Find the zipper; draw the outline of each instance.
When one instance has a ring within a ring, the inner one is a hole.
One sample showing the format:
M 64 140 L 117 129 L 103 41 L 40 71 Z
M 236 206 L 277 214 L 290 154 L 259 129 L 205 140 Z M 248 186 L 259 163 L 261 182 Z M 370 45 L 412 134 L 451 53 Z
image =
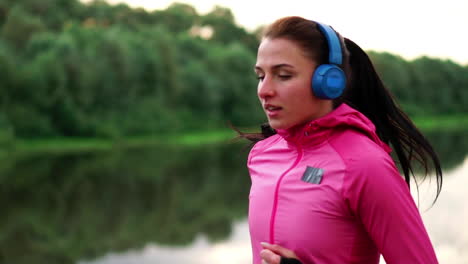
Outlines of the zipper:
M 271 244 L 275 244 L 274 229 L 276 215 L 278 203 L 279 188 L 282 180 L 284 176 L 290 172 L 293 168 L 297 166 L 297 165 L 301 159 L 303 154 L 302 150 L 299 145 L 296 145 L 297 150 L 298 154 L 296 159 L 292 166 L 289 167 L 280 177 L 276 184 L 274 198 L 271 216 L 270 221 L 270 239 L 269 243 Z

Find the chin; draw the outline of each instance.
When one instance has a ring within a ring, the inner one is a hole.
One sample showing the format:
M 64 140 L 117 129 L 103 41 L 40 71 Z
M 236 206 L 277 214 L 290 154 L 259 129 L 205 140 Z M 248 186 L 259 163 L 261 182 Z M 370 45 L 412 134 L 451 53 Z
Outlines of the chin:
M 270 127 L 276 130 L 280 129 L 283 130 L 290 128 L 291 126 L 287 124 L 281 122 L 273 121 L 269 121 L 269 123 Z

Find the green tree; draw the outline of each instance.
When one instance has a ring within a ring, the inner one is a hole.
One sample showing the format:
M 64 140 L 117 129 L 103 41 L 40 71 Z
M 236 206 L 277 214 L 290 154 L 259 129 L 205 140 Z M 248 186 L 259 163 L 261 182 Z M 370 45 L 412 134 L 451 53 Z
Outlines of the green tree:
M 249 33 L 243 28 L 236 25 L 233 13 L 230 9 L 218 6 L 217 6 L 210 12 L 202 17 L 201 25 L 211 27 L 213 30 L 213 34 L 210 40 L 223 44 L 235 43 L 240 42 L 248 48 L 252 52 L 256 53 L 257 48 L 259 43 L 258 38 L 253 34 Z
M 2 28 L 0 37 L 18 51 L 24 48 L 29 40 L 33 34 L 47 30 L 40 17 L 35 16 L 28 13 L 21 7 L 16 6 L 9 11 L 5 22 Z
M 175 33 L 184 32 L 188 32 L 193 26 L 198 24 L 199 16 L 195 8 L 187 4 L 179 3 L 172 3 L 167 9 L 154 11 L 152 15 L 154 18 L 154 23 L 165 26 L 169 30 Z
M 256 96 L 256 81 L 252 70 L 259 41 L 260 28 L 253 32 L 249 32 L 236 24 L 233 13 L 227 8 L 216 6 L 209 14 L 199 15 L 193 6 L 181 3 L 174 3 L 164 10 L 148 11 L 123 4 L 112 5 L 103 0 L 95 0 L 85 4 L 76 0 L 0 0 L 0 92 L 2 125 L 19 137 L 79 136 L 84 137 L 117 137 L 225 127 L 228 120 L 237 126 L 252 126 L 265 120 Z M 384 81 L 406 111 L 413 115 L 467 112 L 468 90 L 468 69 L 452 62 L 428 58 L 407 61 L 393 54 L 372 52 L 371 56 Z M 213 34 L 200 34 L 204 29 Z

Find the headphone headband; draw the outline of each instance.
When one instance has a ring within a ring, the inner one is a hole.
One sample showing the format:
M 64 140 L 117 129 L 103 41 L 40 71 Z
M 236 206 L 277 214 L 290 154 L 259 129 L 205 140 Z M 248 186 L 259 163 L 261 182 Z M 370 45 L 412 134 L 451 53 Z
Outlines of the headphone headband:
M 317 25 L 320 30 L 325 36 L 327 40 L 329 49 L 329 63 L 340 65 L 342 64 L 342 53 L 340 41 L 335 31 L 329 26 L 328 25 L 317 22 L 316 23 Z
M 337 34 L 330 26 L 316 22 L 319 29 L 327 40 L 329 52 L 329 59 L 328 63 L 322 64 L 315 69 L 312 79 L 311 87 L 315 96 L 322 99 L 334 99 L 340 97 L 346 86 L 346 77 L 344 72 L 339 66 L 343 62 L 341 44 Z

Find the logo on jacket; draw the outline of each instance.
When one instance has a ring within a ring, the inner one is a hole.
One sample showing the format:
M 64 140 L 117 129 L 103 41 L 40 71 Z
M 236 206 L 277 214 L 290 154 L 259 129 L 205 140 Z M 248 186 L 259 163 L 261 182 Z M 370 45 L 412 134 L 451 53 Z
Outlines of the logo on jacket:
M 324 170 L 320 168 L 316 168 L 307 166 L 307 167 L 302 177 L 302 181 L 314 184 L 320 184 L 322 177 L 324 173 Z

